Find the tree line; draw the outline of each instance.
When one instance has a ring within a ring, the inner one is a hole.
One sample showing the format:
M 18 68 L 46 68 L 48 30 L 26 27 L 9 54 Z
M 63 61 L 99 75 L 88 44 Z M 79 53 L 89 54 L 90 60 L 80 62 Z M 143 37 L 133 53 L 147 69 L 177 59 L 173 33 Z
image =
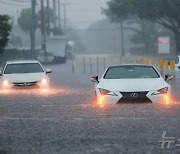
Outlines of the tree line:
M 151 46 L 149 39 L 150 39 L 154 36 L 152 36 L 154 30 L 156 30 L 156 25 L 160 25 L 164 27 L 173 33 L 176 49 L 176 54 L 180 56 L 180 12 L 179 14 L 180 6 L 180 0 L 109 0 L 107 3 L 107 8 L 102 10 L 103 11 L 111 21 L 119 23 L 121 23 L 125 21 L 129 21 L 138 23 L 140 27 L 140 31 L 139 29 L 132 29 L 137 32 L 135 33 L 140 36 L 141 35 L 143 30 L 147 31 L 147 36 L 142 37 L 143 43 L 145 48 L 149 46 Z
M 10 33 L 12 28 L 12 24 L 10 22 L 10 17 L 7 15 L 0 15 L 0 54 L 5 50 L 3 49 L 7 46 L 9 39 Z

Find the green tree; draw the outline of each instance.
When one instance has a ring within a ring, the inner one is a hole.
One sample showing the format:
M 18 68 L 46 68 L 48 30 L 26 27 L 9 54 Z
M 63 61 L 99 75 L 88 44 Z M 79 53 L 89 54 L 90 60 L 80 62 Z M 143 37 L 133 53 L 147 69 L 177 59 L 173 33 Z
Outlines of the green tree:
M 21 29 L 25 32 L 30 34 L 31 30 L 31 9 L 23 9 L 21 12 L 20 17 L 18 19 L 18 23 Z M 41 9 L 35 16 L 35 29 L 40 28 L 41 30 Z M 44 11 L 44 17 L 45 25 L 46 33 L 48 33 L 47 28 L 48 30 L 48 21 L 47 8 L 45 8 Z M 50 31 L 51 32 L 54 34 L 63 34 L 62 29 L 56 28 L 51 28 Z M 50 7 L 49 12 L 49 19 L 50 25 L 53 24 L 53 11 Z
M 180 6 L 180 0 L 110 0 L 108 3 L 108 9 L 105 10 L 106 14 L 112 17 L 112 19 L 116 20 L 117 21 L 120 19 L 128 19 L 136 17 L 143 20 L 149 20 L 153 22 L 157 23 L 165 27 L 171 31 L 173 32 L 176 46 L 176 53 L 180 55 L 180 12 L 179 14 Z
M 25 32 L 30 34 L 31 30 L 31 9 L 23 9 L 20 14 L 20 17 L 18 19 L 18 23 L 21 29 Z M 35 24 L 35 28 L 36 30 L 38 26 L 37 15 L 36 15 L 35 19 L 36 17 Z
M 153 52 L 155 48 L 155 44 L 157 40 L 158 28 L 159 26 L 153 22 L 142 17 L 137 15 L 136 12 L 137 12 L 139 8 L 135 5 L 135 1 L 137 0 L 112 0 L 108 2 L 108 8 L 103 10 L 105 11 L 104 12 L 111 21 L 119 23 L 124 22 L 128 23 L 130 25 L 135 23 L 138 24 L 138 27 L 134 27 L 130 26 L 124 28 L 128 29 L 133 30 L 135 33 L 131 39 L 132 43 L 137 44 L 143 44 L 143 51 L 145 52 L 149 51 Z
M 153 22 L 155 22 L 163 26 L 169 30 L 174 34 L 174 38 L 176 47 L 176 54 L 180 54 L 180 12 L 179 14 L 180 6 L 180 0 L 152 0 L 136 0 L 136 4 L 135 5 L 141 4 L 142 3 L 144 5 L 139 6 L 140 11 L 137 11 L 137 15 L 152 21 Z
M 53 18 L 54 18 L 53 14 L 53 10 L 50 8 L 49 7 L 49 12 L 47 8 L 44 8 L 44 19 L 46 28 L 47 30 L 48 24 L 48 11 L 49 13 L 49 22 L 52 23 L 53 23 Z M 41 10 L 39 10 L 38 15 L 38 20 L 40 24 L 41 18 L 41 12 L 42 14 Z
M 44 11 L 44 15 L 45 27 L 47 35 L 48 33 L 48 11 L 49 13 L 49 19 L 50 25 L 53 25 L 54 20 L 53 17 L 54 19 L 54 14 L 52 13 L 54 13 L 53 9 L 49 8 L 49 12 L 47 8 L 45 8 Z M 49 32 L 52 32 L 54 36 L 55 35 L 62 35 L 63 33 L 62 29 L 58 27 L 55 27 L 51 28 L 50 26 Z M 38 13 L 38 23 L 41 23 L 41 9 Z M 55 20 L 57 20 L 57 17 L 55 17 Z M 41 27 L 41 25 L 38 26 Z
M 11 30 L 12 26 L 10 22 L 10 17 L 7 15 L 0 15 L 0 55 L 4 50 L 4 49 L 8 43 L 9 39 L 9 37 Z
M 150 21 L 143 19 L 145 20 L 139 20 L 138 22 L 138 18 L 136 21 L 139 25 L 139 29 L 132 28 L 128 28 L 126 29 L 131 29 L 135 31 L 136 33 L 132 36 L 131 41 L 132 43 L 137 44 L 143 44 L 143 48 L 142 50 L 145 54 L 147 51 L 153 53 L 156 49 L 157 39 L 159 34 L 158 29 L 158 28 L 157 24 L 154 23 Z

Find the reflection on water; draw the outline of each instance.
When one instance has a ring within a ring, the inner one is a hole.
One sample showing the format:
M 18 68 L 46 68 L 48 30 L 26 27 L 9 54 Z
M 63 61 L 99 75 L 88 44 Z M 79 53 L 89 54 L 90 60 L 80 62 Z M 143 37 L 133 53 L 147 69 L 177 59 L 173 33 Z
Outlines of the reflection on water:
M 65 88 L 63 87 L 48 87 L 50 88 L 46 88 L 40 89 L 42 88 L 31 89 L 25 88 L 27 89 L 1 89 L 0 91 L 0 95 L 27 95 L 25 96 L 29 95 L 38 96 L 36 97 L 40 96 L 51 97 L 58 95 L 74 95 L 78 94 L 83 93 L 86 91 L 82 89 Z

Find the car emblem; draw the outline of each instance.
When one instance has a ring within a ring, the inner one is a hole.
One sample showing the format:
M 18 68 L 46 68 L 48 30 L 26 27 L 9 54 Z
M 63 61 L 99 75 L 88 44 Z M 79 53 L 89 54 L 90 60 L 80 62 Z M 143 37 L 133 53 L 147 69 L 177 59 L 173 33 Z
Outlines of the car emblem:
M 134 98 L 138 97 L 138 93 L 133 93 L 132 92 L 131 97 L 135 97 Z

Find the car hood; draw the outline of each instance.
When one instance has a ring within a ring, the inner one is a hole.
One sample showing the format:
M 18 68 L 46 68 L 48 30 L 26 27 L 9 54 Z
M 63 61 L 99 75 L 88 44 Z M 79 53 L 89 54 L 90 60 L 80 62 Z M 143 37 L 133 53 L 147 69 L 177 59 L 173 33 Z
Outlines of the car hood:
M 161 78 L 157 78 L 155 79 L 112 79 L 103 79 L 102 82 L 102 87 L 105 89 L 112 91 L 122 91 L 126 92 L 135 91 L 147 91 L 156 90 L 160 89 L 164 87 L 166 87 L 169 85 L 164 81 L 165 80 Z
M 34 82 L 39 81 L 44 77 L 46 76 L 45 73 L 22 73 L 20 74 L 4 74 L 2 79 L 5 79 L 11 82 L 20 82 L 18 83 L 25 82 Z

